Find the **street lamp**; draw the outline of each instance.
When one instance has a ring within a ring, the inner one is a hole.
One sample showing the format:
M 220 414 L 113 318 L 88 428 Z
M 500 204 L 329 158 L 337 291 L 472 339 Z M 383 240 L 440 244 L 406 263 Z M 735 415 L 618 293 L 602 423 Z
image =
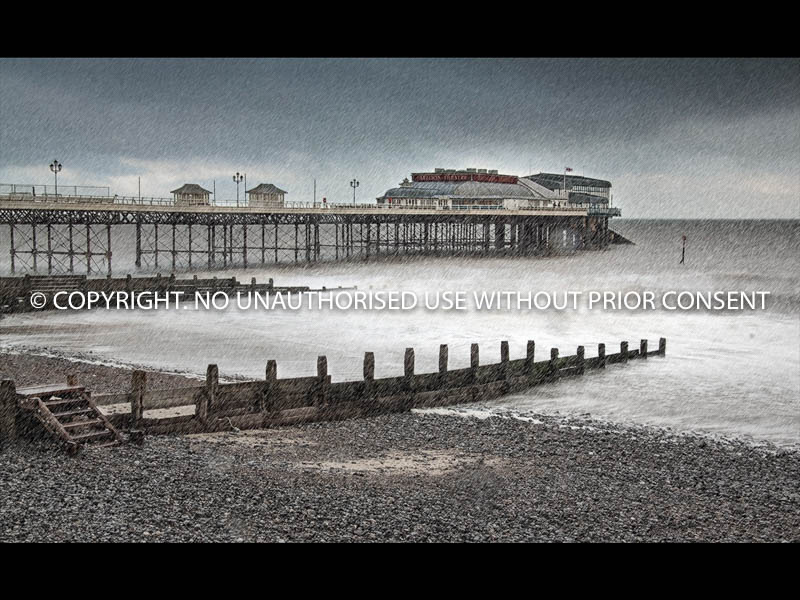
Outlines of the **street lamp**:
M 356 202 L 356 189 L 360 184 L 360 182 L 354 178 L 354 179 L 350 181 L 350 185 L 353 189 L 353 203 L 355 206 Z
M 55 181 L 55 196 L 58 197 L 57 190 L 57 178 L 58 174 L 62 169 L 63 165 L 54 159 L 54 160 L 49 166 L 50 170 L 54 173 Z
M 236 200 L 237 204 L 237 208 L 239 205 L 239 186 L 240 182 L 244 179 L 243 175 L 237 172 L 233 177 L 233 181 L 237 184 L 237 196 Z

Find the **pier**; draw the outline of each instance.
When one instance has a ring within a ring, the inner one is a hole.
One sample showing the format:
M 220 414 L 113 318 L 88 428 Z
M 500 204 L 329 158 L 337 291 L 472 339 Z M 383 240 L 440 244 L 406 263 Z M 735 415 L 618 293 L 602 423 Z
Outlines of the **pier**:
M 444 255 L 532 255 L 606 248 L 613 236 L 608 227 L 609 218 L 620 215 L 618 208 L 590 204 L 519 209 L 464 207 L 449 209 L 371 204 L 349 205 L 298 203 L 279 208 L 177 205 L 173 199 L 72 196 L 33 198 L 28 195 L 0 194 L 0 226 L 8 227 L 11 273 L 26 273 L 112 275 L 116 226 L 130 226 L 135 232 L 135 267 L 145 271 L 215 269 L 285 263 L 307 263 L 417 254 Z

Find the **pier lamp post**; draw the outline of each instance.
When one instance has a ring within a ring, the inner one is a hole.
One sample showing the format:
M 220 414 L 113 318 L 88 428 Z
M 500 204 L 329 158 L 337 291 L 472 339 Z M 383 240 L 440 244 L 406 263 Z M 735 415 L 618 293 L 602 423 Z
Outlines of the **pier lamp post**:
M 354 178 L 354 179 L 350 181 L 350 185 L 353 189 L 353 203 L 355 207 L 356 201 L 356 188 L 361 184 L 358 180 Z
M 52 163 L 49 166 L 50 170 L 54 173 L 55 181 L 55 194 L 57 198 L 57 180 L 58 174 L 62 169 L 63 165 L 54 159 Z
M 237 193 L 236 202 L 237 207 L 239 207 L 239 186 L 240 182 L 242 182 L 244 178 L 241 174 L 237 172 L 233 177 L 233 181 L 237 184 Z

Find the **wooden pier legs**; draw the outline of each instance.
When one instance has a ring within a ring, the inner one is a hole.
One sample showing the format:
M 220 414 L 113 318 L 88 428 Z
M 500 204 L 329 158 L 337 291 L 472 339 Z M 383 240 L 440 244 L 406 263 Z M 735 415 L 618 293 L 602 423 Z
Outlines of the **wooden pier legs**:
M 44 217 L 40 222 L 9 224 L 9 248 L 11 272 L 24 271 L 38 273 L 41 267 L 49 275 L 75 272 L 76 258 L 88 273 L 101 272 L 112 275 L 112 228 L 110 224 L 97 223 L 87 224 L 75 227 L 72 221 L 52 221 Z M 141 247 L 141 234 L 137 229 L 137 250 Z M 141 252 L 137 251 L 137 259 L 141 257 Z
M 16 271 L 15 256 L 15 246 L 14 229 L 14 225 L 10 223 L 9 227 L 10 249 L 10 254 L 11 272 L 13 275 Z
M 141 223 L 137 222 L 135 226 L 135 265 L 137 269 L 140 269 L 142 265 L 142 227 Z
M 505 222 L 496 222 L 494 226 L 494 249 L 501 252 L 505 251 L 505 229 L 506 225 Z

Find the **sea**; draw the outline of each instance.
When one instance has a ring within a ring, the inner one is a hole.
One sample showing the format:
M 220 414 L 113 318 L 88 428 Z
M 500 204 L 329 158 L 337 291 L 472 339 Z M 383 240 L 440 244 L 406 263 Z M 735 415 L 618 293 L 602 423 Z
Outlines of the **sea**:
M 267 359 L 277 360 L 279 377 L 315 375 L 317 356 L 326 355 L 333 381 L 360 379 L 364 352 L 374 352 L 377 377 L 402 374 L 405 348 L 415 349 L 417 373 L 437 370 L 439 344 L 448 344 L 451 369 L 469 366 L 470 344 L 479 343 L 481 364 L 499 362 L 501 340 L 509 342 L 511 359 L 524 357 L 528 339 L 536 342 L 537 361 L 549 357 L 551 347 L 563 355 L 574 354 L 578 345 L 585 345 L 587 358 L 596 355 L 599 342 L 613 353 L 624 339 L 635 349 L 646 338 L 653 350 L 662 336 L 667 339 L 667 354 L 539 386 L 480 405 L 480 412 L 525 417 L 537 414 L 577 415 L 631 425 L 647 425 L 789 447 L 800 446 L 800 221 L 668 220 L 615 219 L 611 227 L 635 244 L 548 257 L 428 257 L 238 268 L 212 274 L 197 271 L 198 276 L 274 279 L 275 284 L 334 288 L 341 286 L 372 292 L 411 292 L 419 298 L 438 293 L 545 292 L 554 296 L 571 291 L 586 300 L 591 292 L 652 292 L 657 299 L 667 292 L 767 292 L 763 309 L 695 310 L 589 308 L 584 301 L 575 309 L 537 309 L 479 310 L 472 305 L 463 310 L 431 310 L 419 305 L 412 310 L 242 309 L 234 305 L 221 309 L 55 311 L 9 315 L 0 320 L 0 348 L 38 348 L 47 352 L 90 355 L 93 360 L 203 375 L 208 363 L 218 364 L 221 376 L 263 378 Z M 115 275 L 134 271 L 131 228 L 120 228 L 118 246 L 114 248 Z M 8 230 L 0 230 L 0 273 L 9 273 Z M 686 239 L 685 260 L 681 265 L 683 235 Z

